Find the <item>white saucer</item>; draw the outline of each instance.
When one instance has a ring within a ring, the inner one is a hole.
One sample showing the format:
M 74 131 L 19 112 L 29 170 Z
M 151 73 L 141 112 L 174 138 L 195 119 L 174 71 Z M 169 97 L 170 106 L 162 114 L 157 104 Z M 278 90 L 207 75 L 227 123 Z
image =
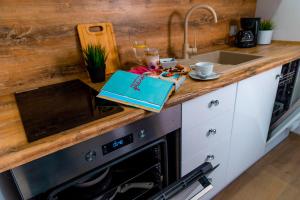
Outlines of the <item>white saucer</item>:
M 220 77 L 220 74 L 219 74 L 215 72 L 213 72 L 213 73 L 209 75 L 204 77 L 203 75 L 203 77 L 196 74 L 196 72 L 192 70 L 192 71 L 189 72 L 189 76 L 193 79 L 202 80 L 206 81 L 204 80 L 212 80 L 216 79 Z

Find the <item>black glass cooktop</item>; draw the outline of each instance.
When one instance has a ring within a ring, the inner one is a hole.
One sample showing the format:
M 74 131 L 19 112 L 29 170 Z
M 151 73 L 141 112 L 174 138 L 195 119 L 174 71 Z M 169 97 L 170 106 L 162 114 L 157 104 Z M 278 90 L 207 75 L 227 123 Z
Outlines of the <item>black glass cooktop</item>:
M 123 110 L 123 108 L 117 103 L 95 97 L 99 93 L 79 80 L 70 81 L 43 87 L 33 90 L 15 94 L 16 99 L 19 110 L 28 141 L 31 142 L 47 136 L 55 134 L 65 130 L 70 129 L 88 122 L 95 120 L 114 114 Z

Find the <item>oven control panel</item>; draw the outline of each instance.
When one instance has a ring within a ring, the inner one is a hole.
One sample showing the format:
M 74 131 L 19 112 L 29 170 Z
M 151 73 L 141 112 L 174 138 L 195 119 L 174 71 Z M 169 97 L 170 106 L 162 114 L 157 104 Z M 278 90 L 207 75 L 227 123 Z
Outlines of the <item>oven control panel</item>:
M 133 134 L 129 134 L 129 135 L 116 139 L 106 144 L 102 145 L 102 149 L 103 155 L 105 155 L 123 147 L 132 143 L 133 143 Z

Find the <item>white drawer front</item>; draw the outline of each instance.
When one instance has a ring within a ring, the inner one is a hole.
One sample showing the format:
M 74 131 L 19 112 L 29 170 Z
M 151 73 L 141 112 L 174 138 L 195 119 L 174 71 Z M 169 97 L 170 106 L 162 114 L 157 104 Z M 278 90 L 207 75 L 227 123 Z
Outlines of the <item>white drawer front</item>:
M 235 102 L 236 89 L 237 83 L 230 85 L 200 97 L 193 99 L 182 104 L 182 126 L 187 128 L 198 127 L 201 122 L 207 121 L 214 118 L 219 115 L 229 110 L 233 110 Z
M 231 136 L 232 127 L 233 113 L 233 109 L 205 123 L 199 123 L 199 127 L 188 128 L 184 127 L 182 129 L 182 161 L 184 162 L 188 160 L 196 155 L 204 149 L 214 146 L 218 143 L 229 140 Z
M 220 166 L 211 173 L 211 174 L 207 177 L 212 179 L 212 184 L 214 188 L 204 196 L 200 199 L 210 199 L 219 192 L 228 184 L 227 180 L 227 169 L 229 154 L 229 145 L 230 141 L 228 138 L 228 140 L 218 143 L 210 148 L 203 150 L 198 154 L 187 161 L 182 163 L 182 176 L 188 173 L 205 161 L 207 161 L 211 162 L 214 166 L 218 164 L 220 164 Z M 209 160 L 208 161 L 207 156 L 214 156 L 214 160 Z
M 202 149 L 197 152 L 197 154 L 191 155 L 189 157 L 185 158 L 183 156 L 182 163 L 182 176 L 183 176 L 190 172 L 194 169 L 202 164 L 204 163 L 202 162 L 208 161 L 215 165 L 223 161 L 224 160 L 227 162 L 229 154 L 229 148 L 230 138 L 227 138 L 221 142 L 219 142 L 205 149 Z M 209 155 L 213 155 L 215 157 L 212 159 L 207 159 Z

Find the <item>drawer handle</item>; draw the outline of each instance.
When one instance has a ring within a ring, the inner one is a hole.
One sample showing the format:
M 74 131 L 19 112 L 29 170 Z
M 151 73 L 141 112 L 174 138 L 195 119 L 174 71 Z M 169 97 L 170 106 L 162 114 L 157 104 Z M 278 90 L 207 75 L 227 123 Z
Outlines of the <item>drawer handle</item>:
M 218 101 L 220 100 L 212 100 L 209 104 L 209 108 L 211 108 L 213 106 L 218 106 L 220 102 Z
M 216 129 L 209 129 L 209 131 L 207 133 L 207 137 L 209 137 L 211 135 L 215 135 L 217 133 Z
M 215 159 L 215 156 L 213 155 L 207 155 L 206 160 L 207 161 L 211 161 Z

